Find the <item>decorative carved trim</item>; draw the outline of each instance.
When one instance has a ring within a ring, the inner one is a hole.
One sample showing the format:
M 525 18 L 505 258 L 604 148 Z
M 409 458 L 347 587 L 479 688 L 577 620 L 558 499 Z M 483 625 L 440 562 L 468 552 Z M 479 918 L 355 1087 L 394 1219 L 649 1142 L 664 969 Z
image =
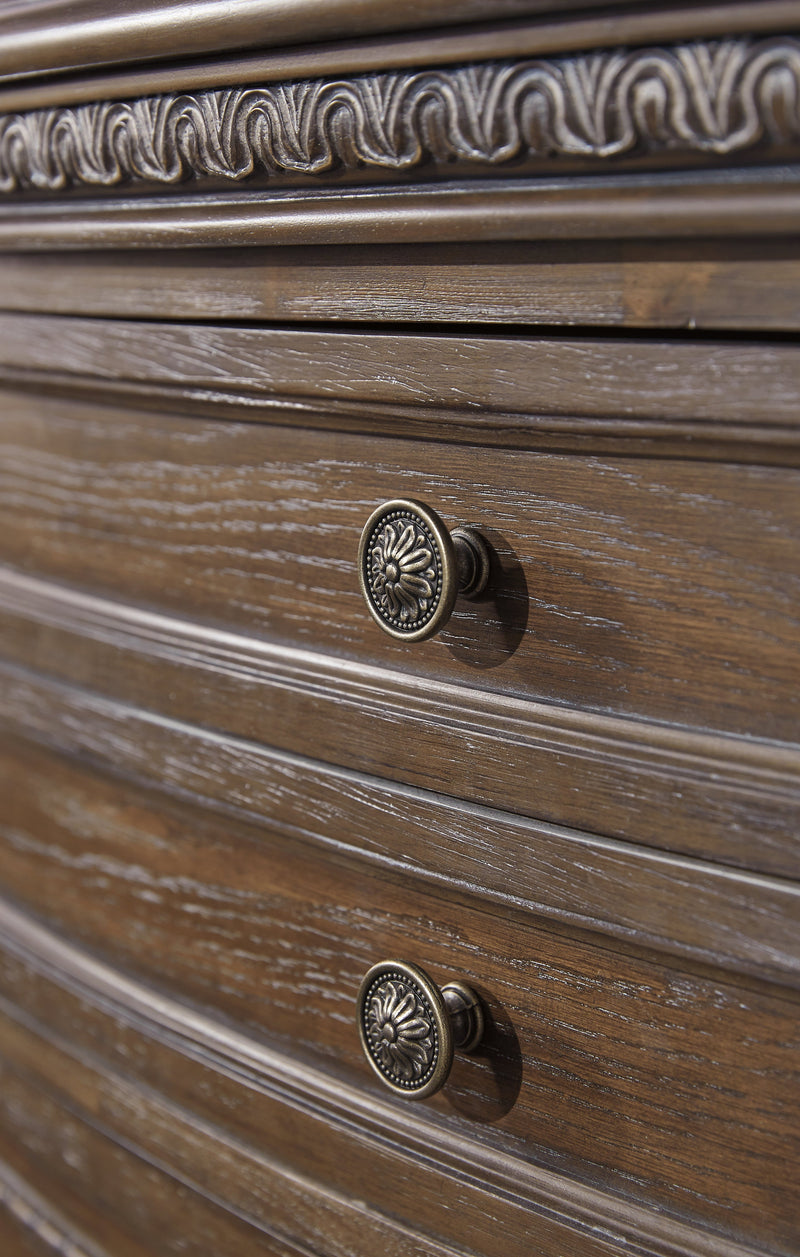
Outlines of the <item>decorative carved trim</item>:
M 560 59 L 484 63 L 448 69 L 378 73 L 358 77 L 163 95 L 10 114 L 0 118 L 0 191 L 59 190 L 74 186 L 112 187 L 127 182 L 174 184 L 190 178 L 241 182 L 252 176 L 314 176 L 358 170 L 404 172 L 428 166 L 444 170 L 458 162 L 493 168 L 515 162 L 551 163 L 552 159 L 608 160 L 659 153 L 723 156 L 769 143 L 780 145 L 800 139 L 800 40 L 786 37 L 762 40 L 734 39 L 662 48 L 605 51 Z

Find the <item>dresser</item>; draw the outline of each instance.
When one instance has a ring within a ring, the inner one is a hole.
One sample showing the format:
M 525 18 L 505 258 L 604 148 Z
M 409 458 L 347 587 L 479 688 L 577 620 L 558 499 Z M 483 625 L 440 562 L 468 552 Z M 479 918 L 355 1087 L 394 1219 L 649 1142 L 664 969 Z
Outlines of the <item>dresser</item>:
M 797 821 L 800 810 L 800 8 L 791 2 L 670 4 L 519 0 L 156 2 L 38 1 L 0 5 L 0 1251 L 7 1257 L 309 1257 L 743 1257 L 800 1253 L 800 896 Z

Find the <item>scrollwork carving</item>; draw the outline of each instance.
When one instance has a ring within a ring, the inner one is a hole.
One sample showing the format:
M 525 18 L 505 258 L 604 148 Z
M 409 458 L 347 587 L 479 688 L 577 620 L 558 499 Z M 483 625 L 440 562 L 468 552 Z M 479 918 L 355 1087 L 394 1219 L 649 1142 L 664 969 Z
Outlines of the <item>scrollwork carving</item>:
M 741 38 L 671 47 L 605 51 L 561 58 L 489 63 L 452 68 L 380 73 L 344 79 L 213 90 L 39 110 L 0 117 L 0 189 L 56 191 L 75 186 L 112 187 L 123 183 L 174 184 L 188 179 L 242 182 L 253 176 L 322 176 L 340 171 L 402 172 L 429 165 L 444 173 L 456 162 L 494 168 L 510 163 L 565 158 L 595 161 L 666 152 L 722 156 L 764 144 L 784 144 L 800 140 L 800 41 L 784 37 L 755 41 Z

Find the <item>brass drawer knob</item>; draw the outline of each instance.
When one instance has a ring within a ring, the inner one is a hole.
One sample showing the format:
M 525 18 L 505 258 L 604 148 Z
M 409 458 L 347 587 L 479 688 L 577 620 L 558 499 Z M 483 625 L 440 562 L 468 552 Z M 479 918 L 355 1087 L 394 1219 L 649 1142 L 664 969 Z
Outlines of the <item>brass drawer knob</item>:
M 478 533 L 468 528 L 456 528 L 450 533 L 434 510 L 413 499 L 396 499 L 384 503 L 373 512 L 363 529 L 359 547 L 358 566 L 361 589 L 370 613 L 383 630 L 393 637 L 407 641 L 419 641 L 433 636 L 447 623 L 458 595 L 474 599 L 485 589 L 489 572 L 489 557 L 486 543 Z
M 451 982 L 439 989 L 421 967 L 398 961 L 384 961 L 373 966 L 364 977 L 357 997 L 357 1023 L 362 1046 L 369 1063 L 380 1079 L 394 1092 L 415 1099 L 430 1096 L 443 1086 L 450 1072 L 455 1049 L 471 1052 L 479 1045 L 484 1029 L 484 1015 L 480 1000 L 471 988 L 458 981 Z

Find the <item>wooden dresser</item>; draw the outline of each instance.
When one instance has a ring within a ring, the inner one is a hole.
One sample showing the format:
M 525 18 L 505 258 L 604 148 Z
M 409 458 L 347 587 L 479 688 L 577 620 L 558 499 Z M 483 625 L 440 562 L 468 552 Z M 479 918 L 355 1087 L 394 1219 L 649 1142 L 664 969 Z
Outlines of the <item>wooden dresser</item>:
M 800 1253 L 800 859 L 800 233 L 800 4 L 512 0 L 241 0 L 112 5 L 98 0 L 3 2 L 0 27 L 0 1254 L 75 1257 L 738 1257 Z M 443 1089 L 422 1099 L 410 1092 L 464 1014 L 424 1020 L 451 981 L 471 988 L 486 1021 L 479 1045 L 456 1053 Z M 412 639 L 465 580 L 463 526 L 486 546 L 487 583 L 426 640 Z M 394 507 L 365 543 L 361 594 L 358 539 L 377 506 L 421 502 L 430 526 Z M 394 967 L 365 993 L 359 1040 L 356 1007 L 363 976 L 382 960 Z

